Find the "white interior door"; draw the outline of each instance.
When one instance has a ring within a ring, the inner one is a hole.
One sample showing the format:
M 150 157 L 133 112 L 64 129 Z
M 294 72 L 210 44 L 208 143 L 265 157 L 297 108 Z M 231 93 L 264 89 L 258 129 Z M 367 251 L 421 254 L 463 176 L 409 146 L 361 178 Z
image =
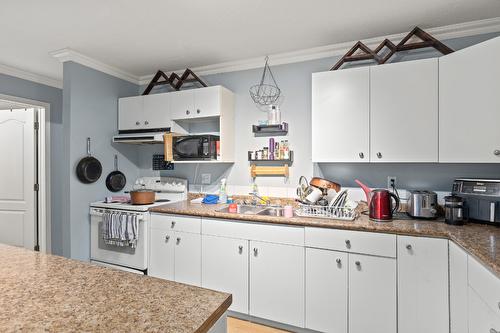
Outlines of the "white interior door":
M 35 194 L 34 190 L 35 176 L 34 110 L 35 109 L 18 109 L 14 110 L 0 110 L 0 154 L 1 158 L 0 167 L 0 243 L 24 247 L 33 249 L 35 236 Z

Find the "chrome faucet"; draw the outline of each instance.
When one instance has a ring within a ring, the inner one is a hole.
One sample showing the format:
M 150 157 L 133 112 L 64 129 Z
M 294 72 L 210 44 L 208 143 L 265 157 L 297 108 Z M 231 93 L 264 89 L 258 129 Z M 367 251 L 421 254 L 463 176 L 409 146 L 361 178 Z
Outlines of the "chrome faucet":
M 263 201 L 267 204 L 265 205 L 270 205 L 270 200 L 266 200 L 261 197 L 257 194 L 257 193 L 253 192 L 248 193 L 253 197 L 253 205 L 255 205 L 256 206 L 258 201 L 256 200 L 259 199 L 259 201 Z

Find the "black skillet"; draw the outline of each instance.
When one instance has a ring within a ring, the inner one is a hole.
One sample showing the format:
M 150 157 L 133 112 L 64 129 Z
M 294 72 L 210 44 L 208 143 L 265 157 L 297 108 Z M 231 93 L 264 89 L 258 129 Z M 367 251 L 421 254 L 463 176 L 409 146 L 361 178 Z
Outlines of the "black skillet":
M 81 159 L 77 165 L 76 170 L 77 178 L 83 183 L 88 184 L 96 182 L 100 177 L 102 173 L 102 166 L 100 162 L 96 158 L 91 155 L 90 150 L 90 138 L 87 138 L 87 156 Z
M 118 192 L 122 190 L 125 186 L 126 184 L 126 178 L 124 174 L 120 171 L 118 169 L 118 159 L 117 155 L 115 155 L 114 160 L 115 170 L 113 171 L 109 174 L 108 175 L 106 179 L 106 187 L 112 192 Z

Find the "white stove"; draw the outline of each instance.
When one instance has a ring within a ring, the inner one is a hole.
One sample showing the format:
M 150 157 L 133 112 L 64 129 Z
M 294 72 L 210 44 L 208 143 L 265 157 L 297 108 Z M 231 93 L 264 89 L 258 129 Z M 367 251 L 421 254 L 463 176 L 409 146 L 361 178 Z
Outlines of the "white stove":
M 107 202 L 110 198 L 90 204 L 91 226 L 91 262 L 124 270 L 143 274 L 147 273 L 148 261 L 147 251 L 149 242 L 148 227 L 151 217 L 149 210 L 150 208 L 184 200 L 187 200 L 188 187 L 187 180 L 173 177 L 143 177 L 136 180 L 132 188 L 134 189 L 148 189 L 156 191 L 156 203 L 145 205 L 134 205 L 129 202 Z M 137 244 L 135 248 L 117 246 L 106 244 L 102 236 L 103 213 L 133 214 L 137 216 L 139 223 L 139 236 Z

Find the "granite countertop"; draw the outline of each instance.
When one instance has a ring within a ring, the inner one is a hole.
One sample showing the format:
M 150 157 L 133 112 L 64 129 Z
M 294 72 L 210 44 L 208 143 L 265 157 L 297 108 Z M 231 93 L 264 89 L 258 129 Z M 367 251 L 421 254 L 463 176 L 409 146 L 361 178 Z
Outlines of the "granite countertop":
M 236 220 L 242 220 L 252 222 L 259 222 L 290 225 L 328 228 L 388 233 L 407 235 L 446 238 L 453 241 L 479 260 L 495 274 L 500 277 L 500 227 L 477 224 L 467 224 L 463 226 L 452 226 L 438 220 L 394 220 L 390 222 L 373 222 L 367 216 L 362 214 L 355 221 L 346 221 L 320 218 L 300 217 L 296 216 L 289 218 L 270 216 L 250 215 L 223 213 L 215 211 L 227 205 L 214 205 L 194 204 L 187 201 L 182 201 L 152 208 L 150 211 L 158 213 L 189 215 Z
M 0 332 L 172 332 L 178 333 L 206 332 L 221 317 L 231 304 L 232 295 L 178 283 L 116 270 L 78 261 L 0 244 Z

